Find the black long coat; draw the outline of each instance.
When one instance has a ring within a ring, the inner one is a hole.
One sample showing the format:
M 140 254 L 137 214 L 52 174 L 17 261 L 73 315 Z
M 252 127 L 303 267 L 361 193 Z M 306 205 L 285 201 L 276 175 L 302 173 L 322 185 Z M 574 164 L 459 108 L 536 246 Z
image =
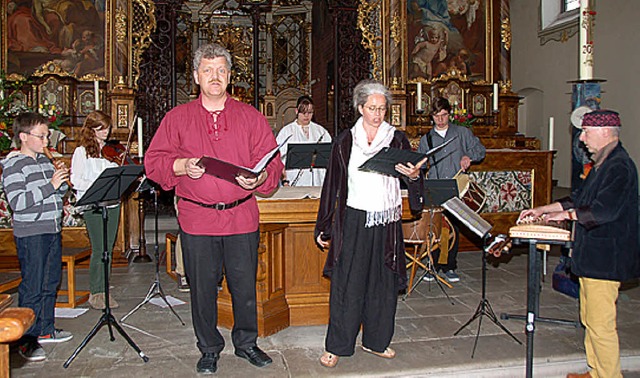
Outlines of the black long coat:
M 347 200 L 347 169 L 353 143 L 352 130 L 348 129 L 340 133 L 333 144 L 329 163 L 323 186 L 315 229 L 315 236 L 316 240 L 321 232 L 331 238 L 331 242 L 323 273 L 327 277 L 331 277 L 331 272 L 342 250 L 342 243 L 343 223 Z M 403 243 L 392 245 L 391 241 L 397 238 L 386 237 L 388 243 L 385 247 L 385 265 L 397 274 L 400 289 L 405 289 L 407 280 L 406 273 L 406 266 Z M 404 178 L 403 180 L 408 190 L 411 211 L 414 213 L 422 211 L 422 195 L 423 181 L 422 174 L 420 179 L 415 181 Z M 405 149 L 411 149 L 409 141 L 404 133 L 400 131 L 395 131 L 390 147 Z M 389 232 L 396 232 L 396 227 L 388 227 Z M 398 227 L 400 234 L 402 227 Z M 402 241 L 402 235 L 398 238 Z
M 636 166 L 620 142 L 599 167 L 591 170 L 582 186 L 567 198 L 559 200 L 564 209 L 575 208 L 578 220 L 576 225 L 574 246 L 572 258 L 572 272 L 579 276 L 590 278 L 623 281 L 629 280 L 640 276 L 640 255 L 638 225 L 638 179 Z

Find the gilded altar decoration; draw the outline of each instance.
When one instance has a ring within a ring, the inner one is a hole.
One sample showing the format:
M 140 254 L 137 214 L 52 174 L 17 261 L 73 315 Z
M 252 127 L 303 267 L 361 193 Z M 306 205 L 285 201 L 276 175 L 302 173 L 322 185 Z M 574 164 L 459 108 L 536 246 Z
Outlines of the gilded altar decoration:
M 382 50 L 382 35 L 380 26 L 380 11 L 382 4 L 382 0 L 372 0 L 370 1 L 362 1 L 358 7 L 358 18 L 357 24 L 362 33 L 362 45 L 366 50 L 370 51 L 373 77 L 377 80 L 382 80 L 383 76 L 383 65 L 381 52 Z
M 512 37 L 511 32 L 510 17 L 506 17 L 502 20 L 501 25 L 501 40 L 505 49 L 505 50 L 509 51 L 510 50 Z
M 397 11 L 395 11 L 391 20 L 390 27 L 390 32 L 391 32 L 390 36 L 396 48 L 399 46 L 401 39 L 401 28 L 402 28 L 401 24 L 400 17 Z

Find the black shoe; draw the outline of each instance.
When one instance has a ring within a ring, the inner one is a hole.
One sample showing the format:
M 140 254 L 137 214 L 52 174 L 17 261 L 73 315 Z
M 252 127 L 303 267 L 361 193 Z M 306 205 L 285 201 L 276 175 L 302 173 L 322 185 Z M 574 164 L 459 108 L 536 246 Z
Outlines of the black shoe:
M 253 346 L 246 349 L 242 350 L 235 349 L 235 355 L 239 357 L 243 358 L 247 360 L 252 364 L 258 367 L 263 367 L 272 363 L 272 359 L 264 352 L 257 346 Z
M 219 358 L 219 355 L 212 353 L 203 353 L 201 359 L 197 362 L 196 369 L 197 373 L 202 374 L 212 374 L 216 372 L 217 368 L 217 362 Z

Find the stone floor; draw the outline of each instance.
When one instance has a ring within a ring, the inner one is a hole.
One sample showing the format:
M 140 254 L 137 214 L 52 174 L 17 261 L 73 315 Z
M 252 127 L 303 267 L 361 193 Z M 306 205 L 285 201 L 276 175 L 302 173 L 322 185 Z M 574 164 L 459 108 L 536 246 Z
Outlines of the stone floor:
M 526 347 L 517 343 L 486 316 L 478 318 L 482 321 L 474 357 L 472 351 L 480 323 L 477 319 L 455 336 L 454 332 L 472 317 L 481 299 L 481 257 L 477 251 L 459 254 L 459 270 L 462 280 L 447 291 L 451 302 L 436 285 L 424 282 L 405 300 L 399 299 L 393 348 L 398 352 L 394 360 L 384 360 L 357 349 L 354 356 L 341 359 L 335 369 L 321 367 L 318 360 L 322 350 L 326 326 L 291 327 L 271 336 L 257 340 L 260 346 L 275 360 L 270 366 L 259 369 L 234 356 L 228 329 L 222 331 L 228 343 L 219 362 L 217 375 L 227 377 L 315 377 L 330 376 L 353 377 L 358 376 L 381 377 L 521 377 L 525 374 Z M 191 324 L 189 303 L 174 308 L 187 325 L 183 326 L 171 311 L 147 303 L 122 323 L 120 319 L 144 299 L 154 280 L 154 263 L 145 263 L 114 269 L 112 284 L 114 296 L 121 306 L 113 311 L 118 322 L 149 359 L 146 364 L 114 329 L 114 342 L 110 341 L 108 327 L 103 327 L 66 369 L 62 366 L 101 317 L 102 312 L 91 310 L 76 319 L 57 319 L 57 326 L 73 332 L 75 336 L 69 343 L 44 345 L 48 358 L 45 362 L 26 363 L 15 351 L 11 353 L 11 376 L 16 377 L 183 377 L 196 376 L 195 365 L 199 357 Z M 537 323 L 534 345 L 534 376 L 539 377 L 562 377 L 569 371 L 585 371 L 582 327 Z M 487 299 L 498 316 L 502 313 L 523 314 L 526 307 L 526 278 L 527 254 L 515 249 L 512 254 L 490 262 L 487 274 Z M 640 288 L 634 283 L 620 292 L 618 321 L 623 368 L 627 376 L 640 377 Z M 540 316 L 578 320 L 578 301 L 552 290 L 550 273 L 543 284 Z M 189 293 L 181 293 L 168 275 L 160 273 L 160 283 L 166 294 L 189 302 Z M 523 321 L 499 320 L 519 340 L 526 344 Z M 546 263 L 549 274 L 557 263 L 559 251 L 553 250 Z M 78 274 L 79 287 L 87 284 L 87 270 L 80 270 Z
M 524 377 L 526 358 L 524 322 L 519 320 L 499 320 L 523 345 L 517 343 L 485 315 L 475 320 L 457 335 L 452 335 L 472 317 L 481 300 L 481 256 L 478 251 L 459 254 L 459 273 L 462 280 L 446 291 L 451 300 L 434 284 L 424 282 L 404 301 L 399 297 L 395 335 L 391 344 L 398 354 L 394 360 L 385 360 L 364 352 L 358 347 L 353 357 L 342 358 L 334 369 L 323 368 L 317 361 L 323 350 L 326 326 L 290 327 L 274 335 L 259 339 L 258 343 L 275 361 L 270 366 L 260 369 L 234 356 L 229 330 L 221 330 L 228 343 L 218 364 L 217 376 L 228 377 L 466 377 Z M 128 267 L 113 269 L 112 292 L 121 306 L 113 311 L 118 322 L 149 359 L 146 364 L 114 329 L 114 342 L 109 340 L 109 331 L 105 325 L 65 369 L 63 365 L 101 317 L 102 312 L 91 310 L 76 319 L 57 319 L 56 325 L 74 333 L 75 337 L 68 343 L 44 345 L 48 358 L 45 362 L 26 363 L 14 350 L 11 354 L 11 376 L 16 377 L 196 377 L 195 365 L 200 356 L 192 329 L 188 293 L 181 293 L 161 265 L 160 282 L 165 294 L 188 302 L 174 308 L 186 323 L 184 327 L 170 311 L 147 303 L 123 322 L 119 319 L 144 300 L 154 280 L 154 263 L 132 264 Z M 543 323 L 536 323 L 534 342 L 534 377 L 564 377 L 568 371 L 586 372 L 582 327 Z M 524 314 L 526 307 L 527 254 L 525 249 L 514 249 L 511 254 L 489 261 L 487 272 L 487 300 L 499 318 L 502 313 Z M 618 323 L 623 369 L 626 377 L 640 378 L 640 292 L 638 283 L 624 285 L 618 301 Z M 578 301 L 551 288 L 551 274 L 559 259 L 559 250 L 555 246 L 545 263 L 548 274 L 544 278 L 541 300 L 540 316 L 578 321 Z M 160 243 L 164 242 L 164 233 L 177 229 L 175 219 L 161 218 L 159 224 Z M 88 287 L 88 271 L 80 270 L 77 278 L 79 288 Z M 153 243 L 153 218 L 147 217 L 147 242 Z M 554 188 L 554 199 L 566 195 L 568 189 Z M 153 246 L 148 244 L 148 252 L 153 253 Z M 472 357 L 477 334 L 477 347 Z

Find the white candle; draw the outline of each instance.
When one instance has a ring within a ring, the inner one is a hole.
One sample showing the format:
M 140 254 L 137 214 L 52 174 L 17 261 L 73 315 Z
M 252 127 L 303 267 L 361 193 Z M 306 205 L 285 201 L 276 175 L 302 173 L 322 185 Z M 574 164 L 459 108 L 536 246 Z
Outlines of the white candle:
M 580 80 L 589 80 L 593 79 L 593 40 L 591 40 L 592 32 L 592 13 L 589 7 L 589 0 L 580 0 L 580 4 L 579 25 L 580 29 L 579 40 L 579 76 Z
M 422 84 L 421 82 L 417 82 L 417 109 L 420 110 L 422 109 Z
M 4 92 L 3 88 L 4 88 L 3 84 L 3 80 L 1 78 L 0 80 L 0 100 L 3 100 L 4 98 Z
M 549 150 L 553 150 L 554 148 L 554 117 L 550 117 L 549 120 Z
M 498 111 L 498 85 L 499 84 L 495 83 L 493 85 L 493 111 L 496 112 Z
M 95 106 L 95 110 L 100 110 L 100 106 L 99 89 L 99 82 L 96 80 L 94 80 L 94 92 Z
M 138 117 L 137 121 L 137 125 L 138 145 L 138 157 L 141 158 L 143 157 L 143 134 L 142 121 L 141 117 Z

